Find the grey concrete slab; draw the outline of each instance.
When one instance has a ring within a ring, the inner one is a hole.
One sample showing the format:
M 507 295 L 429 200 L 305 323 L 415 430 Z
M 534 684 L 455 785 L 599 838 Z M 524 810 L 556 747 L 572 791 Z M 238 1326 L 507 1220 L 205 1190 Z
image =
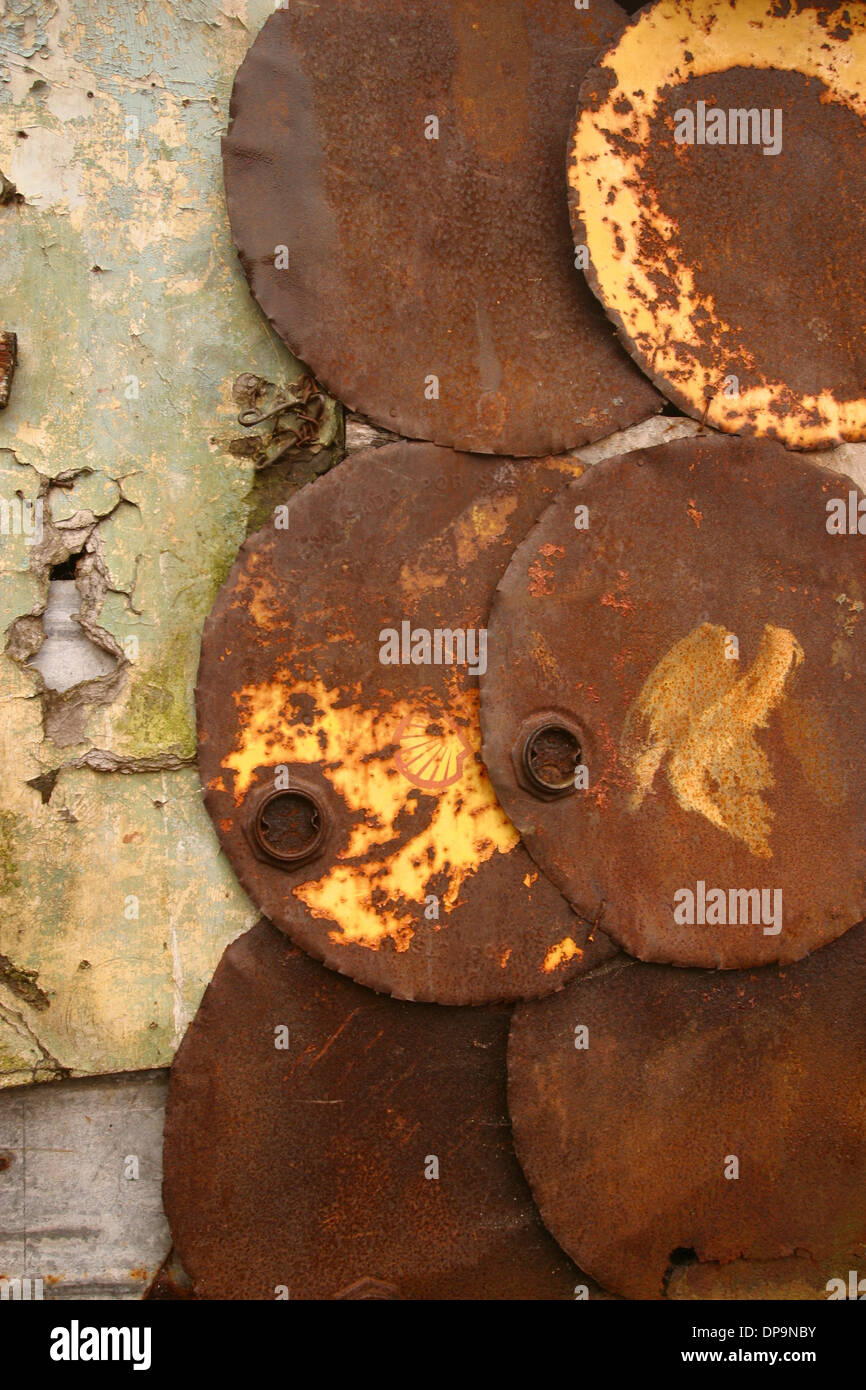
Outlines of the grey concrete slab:
M 161 1202 L 162 1131 L 168 1072 L 161 1071 L 95 1079 L 71 1080 L 0 1092 L 0 1278 L 41 1280 L 45 1299 L 140 1299 L 165 1256 L 171 1241 Z

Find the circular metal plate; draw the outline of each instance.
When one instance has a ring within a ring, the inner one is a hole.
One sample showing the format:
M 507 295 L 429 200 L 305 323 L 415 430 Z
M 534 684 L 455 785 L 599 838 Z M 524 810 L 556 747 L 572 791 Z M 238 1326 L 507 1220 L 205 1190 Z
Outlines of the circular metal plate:
M 535 0 L 456 0 L 445 6 L 420 6 L 407 0 L 322 0 L 280 10 L 269 18 L 237 75 L 223 157 L 231 227 L 253 293 L 278 333 L 338 399 L 396 433 L 481 452 L 538 455 L 574 447 L 645 418 L 660 408 L 660 398 L 623 352 L 575 264 L 561 170 L 581 77 L 626 19 L 613 0 L 594 0 L 587 10 Z
M 568 460 L 546 460 L 529 469 L 512 461 L 482 461 L 424 445 L 395 445 L 353 457 L 294 496 L 285 514 L 246 543 L 205 627 L 198 683 L 199 763 L 207 805 L 231 863 L 257 907 L 312 955 L 363 983 L 400 997 L 459 1004 L 543 994 L 614 951 L 603 935 L 595 938 L 531 861 L 496 800 L 481 761 L 477 674 L 489 660 L 485 628 L 488 605 L 516 542 L 578 467 Z
M 643 450 L 595 468 L 564 490 L 515 555 L 498 590 L 490 621 L 490 662 L 481 686 L 485 760 L 502 804 L 536 861 L 579 911 L 632 954 L 659 962 L 732 968 L 797 958 L 838 936 L 866 914 L 866 749 L 862 736 L 866 686 L 866 534 L 837 534 L 827 529 L 866 521 L 866 504 L 850 480 L 770 444 L 715 436 Z M 570 767 L 578 772 L 565 792 L 556 785 Z
M 825 1265 L 830 1275 L 844 1277 L 866 1247 L 866 1208 L 862 1177 L 866 1163 L 866 1032 L 866 925 L 860 925 L 831 946 L 795 966 L 726 974 L 615 962 L 549 1000 L 520 1006 L 515 1012 L 509 1046 L 509 1102 L 516 1147 L 545 1223 L 562 1247 L 606 1288 L 629 1298 L 652 1299 L 692 1286 L 692 1297 L 726 1296 L 724 1270 L 732 1261 L 771 1262 L 796 1254 Z M 752 1269 L 762 1296 L 781 1296 L 771 1267 L 759 1263 Z M 790 1260 L 778 1273 L 797 1276 Z M 695 1262 L 709 1265 L 702 1279 Z
M 263 921 L 227 950 L 172 1067 L 165 1128 L 164 1201 L 177 1250 L 198 1296 L 207 1299 L 570 1299 L 580 1284 L 597 1293 L 542 1228 L 512 1148 L 506 1105 L 505 1057 L 510 1010 L 504 1006 L 466 1011 L 397 1003 L 325 971 Z
M 584 82 L 569 168 L 575 241 L 588 247 L 588 279 L 634 358 L 676 406 L 726 431 L 772 436 L 793 447 L 814 448 L 866 437 L 863 342 L 866 325 L 866 271 L 862 251 L 866 231 L 866 10 L 862 5 L 746 0 L 686 0 L 647 6 Z

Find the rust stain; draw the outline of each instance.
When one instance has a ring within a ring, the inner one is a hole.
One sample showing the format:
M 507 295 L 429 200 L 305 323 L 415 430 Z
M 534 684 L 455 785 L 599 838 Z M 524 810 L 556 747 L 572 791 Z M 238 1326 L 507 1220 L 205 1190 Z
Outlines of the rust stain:
M 634 603 L 626 592 L 629 581 L 629 574 L 619 571 L 617 578 L 617 585 L 615 591 L 604 594 L 599 601 L 604 606 L 609 607 L 624 615 L 630 615 L 635 612 Z
M 453 82 L 454 99 L 461 125 L 483 159 L 498 163 L 513 163 L 523 152 L 526 130 L 530 123 L 529 92 L 532 45 L 527 17 L 521 8 L 505 5 L 500 6 L 496 24 L 490 25 L 488 7 L 480 0 L 467 0 L 463 4 L 455 6 L 453 19 L 458 56 Z
M 272 629 L 277 618 L 274 608 L 275 590 L 267 578 L 262 576 L 251 587 L 252 591 L 248 600 L 249 610 L 256 623 L 263 629 L 267 631 Z
M 493 797 L 480 760 L 466 758 L 481 745 L 477 725 L 477 692 L 465 691 L 452 716 L 460 717 L 466 732 L 458 732 L 444 712 L 403 702 L 384 709 L 343 705 L 339 691 L 328 691 L 320 682 L 243 688 L 238 694 L 241 717 L 237 748 L 223 759 L 222 768 L 234 774 L 234 802 L 241 807 L 260 765 L 324 764 L 324 775 L 356 818 L 347 844 L 328 874 L 293 888 L 295 895 L 318 918 L 329 923 L 332 942 L 349 942 L 374 949 L 390 939 L 398 951 L 406 950 L 417 929 L 420 905 L 436 882 L 445 917 L 458 905 L 463 884 L 494 854 L 508 854 L 518 845 L 518 836 Z M 400 824 L 406 819 L 406 782 L 437 793 L 431 814 L 414 830 L 410 819 L 401 837 Z M 307 696 L 316 713 L 308 724 L 287 723 L 286 714 L 300 695 Z M 437 719 L 443 734 L 425 733 Z M 424 782 L 418 775 L 423 768 L 433 774 Z
M 540 547 L 538 553 L 539 558 L 533 563 L 530 569 L 530 583 L 529 592 L 534 597 L 543 597 L 553 593 L 555 589 L 555 571 L 552 564 L 553 557 L 565 555 L 563 548 L 545 544 Z

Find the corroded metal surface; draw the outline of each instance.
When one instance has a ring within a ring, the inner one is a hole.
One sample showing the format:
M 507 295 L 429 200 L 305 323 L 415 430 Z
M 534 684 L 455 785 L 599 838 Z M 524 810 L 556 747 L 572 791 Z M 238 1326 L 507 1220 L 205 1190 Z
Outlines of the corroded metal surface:
M 766 441 L 740 441 L 715 435 L 644 450 L 596 467 L 564 490 L 515 555 L 498 591 L 490 619 L 490 663 L 482 682 L 483 755 L 499 798 L 536 861 L 581 913 L 634 955 L 661 962 L 733 968 L 800 958 L 862 919 L 866 910 L 866 753 L 862 736 L 866 683 L 864 561 L 866 503 L 851 481 Z M 534 771 L 528 746 L 539 727 L 545 727 L 545 758 Z M 569 760 L 579 774 L 564 792 L 555 784 Z M 861 507 L 864 534 L 833 534 L 828 528 L 856 525 Z
M 660 407 L 659 396 L 627 359 L 576 266 L 562 186 L 562 162 L 581 77 L 626 18 L 613 0 L 596 0 L 585 10 L 533 0 L 457 0 L 446 6 L 419 6 L 409 0 L 323 0 L 280 10 L 268 20 L 237 76 L 223 158 L 232 231 L 253 292 L 275 328 L 333 394 L 377 423 L 405 435 L 482 452 L 538 455 L 580 445 L 649 416 Z
M 759 1296 L 827 1297 L 827 1278 L 846 1277 L 866 1249 L 866 1203 L 862 1182 L 866 1156 L 866 1011 L 866 923 L 804 962 L 751 972 L 676 971 L 629 961 L 614 962 L 550 999 L 522 1005 L 515 1012 L 509 1046 L 509 1102 L 516 1147 L 546 1225 L 565 1250 L 607 1289 L 630 1298 L 728 1296 L 738 1283 Z M 740 1260 L 739 1278 L 727 1277 L 723 1267 Z M 810 1262 L 798 1272 L 794 1253 Z M 824 1288 L 814 1286 L 817 1270 L 823 1271 Z
M 866 274 L 862 252 L 866 227 L 866 10 L 862 5 L 809 3 L 799 0 L 684 0 L 647 7 L 584 81 L 569 170 L 575 240 L 589 249 L 588 279 L 636 361 L 679 408 L 724 430 L 777 437 L 792 447 L 813 448 L 866 437 L 866 401 L 862 347 L 866 313 Z
M 192 1281 L 183 1269 L 175 1251 L 172 1247 L 143 1296 L 143 1301 L 196 1301 L 198 1296 L 192 1286 Z
M 680 1257 L 671 1270 L 666 1287 L 666 1298 L 677 1301 L 764 1300 L 807 1301 L 861 1298 L 866 1294 L 866 1281 L 860 1274 L 866 1254 L 866 1238 L 856 1243 L 851 1252 L 851 1262 L 856 1266 L 853 1281 L 847 1264 L 837 1256 L 816 1261 L 804 1253 L 778 1259 L 754 1260 L 740 1259 L 724 1263 L 702 1264 L 690 1256 Z
M 286 512 L 245 544 L 206 626 L 198 681 L 199 763 L 206 801 L 224 849 L 249 895 L 274 923 L 323 962 L 377 989 L 402 997 L 462 1005 L 545 993 L 613 951 L 602 935 L 587 943 L 587 928 L 534 866 L 496 800 L 480 759 L 477 672 L 487 660 L 485 623 L 489 602 L 517 540 L 579 467 L 569 460 L 546 460 L 529 469 L 512 461 L 483 461 L 429 446 L 401 444 L 359 454 L 293 497 Z
M 199 1297 L 214 1299 L 570 1299 L 580 1284 L 599 1294 L 544 1232 L 512 1149 L 506 1105 L 505 1057 L 510 1009 L 503 1007 L 463 1010 L 399 1003 L 342 979 L 309 959 L 264 921 L 228 949 L 173 1065 L 168 1098 L 164 1160 L 164 1201 L 179 1255 Z

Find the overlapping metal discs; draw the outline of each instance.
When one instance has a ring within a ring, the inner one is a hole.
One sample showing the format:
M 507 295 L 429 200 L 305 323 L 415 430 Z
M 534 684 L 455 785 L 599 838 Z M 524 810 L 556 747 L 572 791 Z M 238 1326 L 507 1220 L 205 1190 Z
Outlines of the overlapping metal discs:
M 439 7 L 323 0 L 273 14 L 239 72 L 224 155 L 230 219 L 250 286 L 279 333 L 344 403 L 411 440 L 357 453 L 291 497 L 243 548 L 206 625 L 197 689 L 202 791 L 223 849 L 264 920 L 228 950 L 173 1065 L 166 1133 L 165 1202 L 178 1250 L 201 1298 L 522 1299 L 822 1296 L 866 1251 L 866 1037 L 860 1000 L 866 981 L 866 499 L 852 480 L 803 451 L 864 438 L 865 297 L 861 261 L 866 98 L 866 18 L 849 5 L 657 0 L 630 20 L 607 0 L 582 9 L 516 0 L 461 0 Z M 701 422 L 686 439 L 620 448 L 594 467 L 566 451 L 655 414 L 658 390 Z

